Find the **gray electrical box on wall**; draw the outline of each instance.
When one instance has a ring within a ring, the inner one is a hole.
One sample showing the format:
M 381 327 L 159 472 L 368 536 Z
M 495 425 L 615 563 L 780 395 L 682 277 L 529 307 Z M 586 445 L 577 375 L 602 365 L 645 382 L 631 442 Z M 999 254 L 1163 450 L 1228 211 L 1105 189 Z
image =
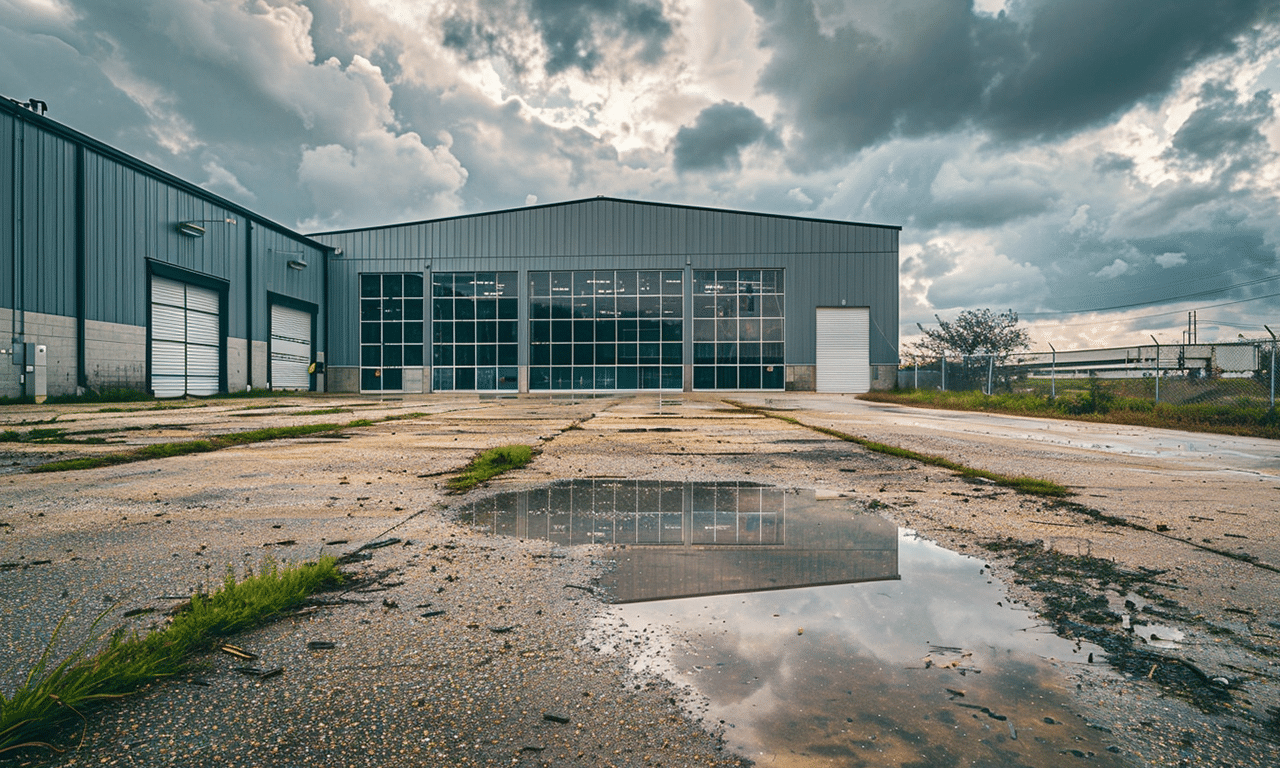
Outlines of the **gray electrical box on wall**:
M 43 403 L 47 398 L 47 345 L 38 345 L 26 342 L 24 352 L 27 362 L 24 368 L 25 373 L 27 394 L 33 398 L 36 403 Z

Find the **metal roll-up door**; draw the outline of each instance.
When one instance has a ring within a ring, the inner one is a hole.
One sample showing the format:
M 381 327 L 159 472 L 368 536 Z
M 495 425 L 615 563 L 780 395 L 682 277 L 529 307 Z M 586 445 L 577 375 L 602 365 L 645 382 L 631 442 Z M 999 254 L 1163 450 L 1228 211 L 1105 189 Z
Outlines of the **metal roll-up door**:
M 312 318 L 310 313 L 273 303 L 271 307 L 270 370 L 270 380 L 272 389 L 310 389 L 310 379 L 308 370 L 311 360 L 311 334 Z
M 213 395 L 219 392 L 221 363 L 220 296 L 217 291 L 153 275 L 151 289 L 151 388 L 157 397 L 177 397 L 185 395 Z
M 842 308 L 817 308 L 817 327 L 816 388 L 818 392 L 835 393 L 864 393 L 870 390 L 869 337 L 869 308 L 864 307 Z

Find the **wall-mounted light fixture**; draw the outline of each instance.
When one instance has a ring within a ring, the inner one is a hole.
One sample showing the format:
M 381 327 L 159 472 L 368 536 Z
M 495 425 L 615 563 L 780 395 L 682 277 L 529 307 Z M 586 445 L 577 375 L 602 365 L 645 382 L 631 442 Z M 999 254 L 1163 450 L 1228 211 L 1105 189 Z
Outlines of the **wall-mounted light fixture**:
M 219 219 L 211 219 L 191 220 L 178 222 L 176 226 L 178 232 L 183 235 L 195 238 L 203 237 L 206 231 L 204 224 L 211 223 L 223 223 L 231 225 L 236 225 L 236 220 L 232 218 L 227 217 Z
M 284 251 L 271 248 L 267 248 L 268 253 L 292 257 L 287 261 L 287 266 L 292 269 L 301 270 L 308 267 L 308 263 L 304 260 L 305 252 L 301 251 Z

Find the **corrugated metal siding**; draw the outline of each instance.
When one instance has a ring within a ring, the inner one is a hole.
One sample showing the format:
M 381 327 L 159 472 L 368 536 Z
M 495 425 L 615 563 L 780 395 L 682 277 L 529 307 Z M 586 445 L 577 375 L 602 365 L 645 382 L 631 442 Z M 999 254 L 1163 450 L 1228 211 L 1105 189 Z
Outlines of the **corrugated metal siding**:
M 897 362 L 898 294 L 897 230 L 891 228 L 793 219 L 746 213 L 642 204 L 602 199 L 453 219 L 315 236 L 316 240 L 344 249 L 330 264 L 330 365 L 358 365 L 358 274 L 368 272 L 520 271 L 522 310 L 525 303 L 528 271 L 599 269 L 685 269 L 688 260 L 694 269 L 781 268 L 787 270 L 786 351 L 788 365 L 816 364 L 815 311 L 817 306 L 870 306 L 870 362 Z

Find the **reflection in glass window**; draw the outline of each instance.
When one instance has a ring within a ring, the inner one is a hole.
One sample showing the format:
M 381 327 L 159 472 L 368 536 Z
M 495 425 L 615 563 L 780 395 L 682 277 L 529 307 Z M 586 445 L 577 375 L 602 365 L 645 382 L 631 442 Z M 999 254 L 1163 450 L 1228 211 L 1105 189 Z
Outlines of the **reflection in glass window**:
M 407 273 L 381 274 L 360 274 L 360 390 L 365 391 L 402 391 L 404 384 L 403 368 L 420 367 L 423 363 L 423 280 L 420 274 Z
M 783 270 L 744 269 L 740 270 L 694 270 L 693 275 L 693 389 L 783 389 L 785 382 L 783 362 L 784 292 Z
M 529 274 L 530 389 L 618 390 L 683 388 L 684 279 L 682 270 L 600 270 L 592 271 L 534 272 Z
M 437 391 L 461 390 L 486 391 L 518 389 L 518 291 L 516 272 L 459 272 L 433 274 L 431 295 L 432 329 L 432 390 Z

